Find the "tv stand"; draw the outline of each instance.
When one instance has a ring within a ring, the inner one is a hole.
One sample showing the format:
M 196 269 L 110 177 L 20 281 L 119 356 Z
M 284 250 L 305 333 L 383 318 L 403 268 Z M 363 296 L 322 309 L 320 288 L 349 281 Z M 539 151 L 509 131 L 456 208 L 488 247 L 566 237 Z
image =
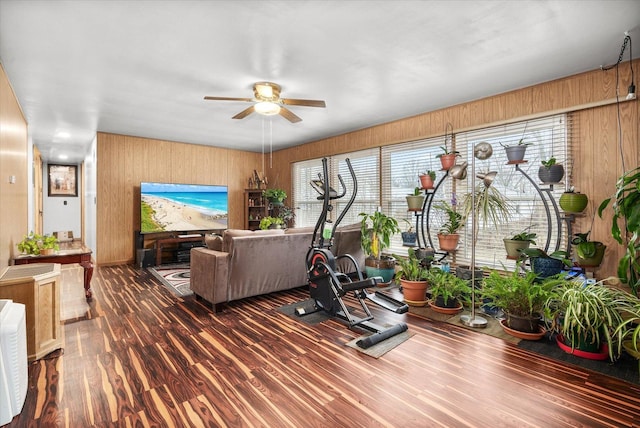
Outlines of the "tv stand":
M 177 251 L 180 251 L 182 249 L 186 249 L 180 244 L 190 243 L 194 243 L 193 247 L 204 246 L 204 236 L 200 234 L 193 234 L 189 235 L 180 235 L 176 237 L 173 237 L 158 239 L 155 242 L 156 256 L 156 265 L 162 265 L 162 254 L 163 248 L 170 246 L 177 246 Z

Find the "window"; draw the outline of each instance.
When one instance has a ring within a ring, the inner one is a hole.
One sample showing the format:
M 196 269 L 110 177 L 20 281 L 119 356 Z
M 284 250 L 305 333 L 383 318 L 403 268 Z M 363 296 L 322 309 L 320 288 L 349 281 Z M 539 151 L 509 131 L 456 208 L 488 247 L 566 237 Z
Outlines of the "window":
M 329 180 L 330 185 L 340 194 L 343 190 L 338 178 L 339 173 L 346 186 L 346 194 L 343 198 L 332 201 L 333 209 L 329 214 L 329 218 L 334 222 L 341 213 L 353 192 L 354 184 L 346 163 L 346 158 L 349 158 L 356 177 L 358 186 L 356 200 L 340 224 L 344 225 L 359 222 L 358 213 L 363 212 L 373 212 L 379 205 L 379 170 L 379 149 L 370 149 L 336 156 L 328 158 Z M 314 226 L 321 214 L 323 201 L 318 199 L 319 194 L 311 187 L 310 182 L 322 175 L 322 158 L 294 163 L 293 168 L 293 201 L 296 208 L 296 227 Z
M 436 233 L 445 219 L 439 211 L 432 208 L 429 213 L 428 224 L 431 233 L 427 233 L 427 219 L 407 210 L 406 195 L 413 193 L 413 189 L 420 186 L 419 174 L 431 170 L 437 171 L 436 183 L 442 181 L 433 196 L 432 206 L 442 200 L 460 207 L 466 194 L 476 185 L 484 185 L 474 176 L 479 173 L 497 171 L 492 186 L 508 199 L 512 212 L 510 220 L 504 224 L 480 224 L 475 253 L 476 265 L 498 268 L 513 268 L 514 262 L 506 259 L 503 240 L 527 228 L 538 235 L 536 246 L 543 248 L 549 243 L 549 250 L 566 249 L 566 225 L 558 222 L 552 205 L 548 205 L 550 216 L 548 216 L 541 196 L 536 187 L 557 201 L 570 181 L 572 162 L 568 135 L 571 127 L 566 125 L 571 116 L 557 115 L 549 117 L 454 134 L 453 143 L 460 156 L 457 163 L 468 162 L 466 179 L 457 180 L 445 175 L 436 156 L 442 152 L 444 136 L 329 157 L 330 184 L 339 192 L 338 173 L 344 178 L 348 192 L 345 198 L 333 201 L 334 209 L 330 217 L 335 220 L 348 200 L 353 186 L 345 161 L 347 157 L 351 160 L 358 182 L 357 200 L 341 224 L 357 223 L 359 212 L 373 212 L 378 206 L 385 213 L 397 219 L 402 230 L 406 231 L 410 226 L 416 229 L 416 220 L 424 225 L 425 237 L 420 236 L 423 247 L 425 242 L 438 248 Z M 321 214 L 322 202 L 317 199 L 318 195 L 308 183 L 317 178 L 322 169 L 321 158 L 295 163 L 293 167 L 294 202 L 297 209 L 296 226 L 313 226 Z M 544 186 L 540 184 L 537 173 L 542 161 L 554 156 L 565 168 L 564 185 Z M 462 231 L 461 241 L 453 259 L 457 264 L 469 264 L 473 242 L 471 220 Z M 528 162 L 517 165 L 508 164 L 503 145 L 517 144 L 522 138 L 528 145 L 525 158 Z M 493 154 L 488 160 L 473 159 L 473 149 L 479 142 L 487 142 L 492 146 Z M 407 248 L 402 246 L 401 235 L 395 235 L 388 253 L 407 254 Z

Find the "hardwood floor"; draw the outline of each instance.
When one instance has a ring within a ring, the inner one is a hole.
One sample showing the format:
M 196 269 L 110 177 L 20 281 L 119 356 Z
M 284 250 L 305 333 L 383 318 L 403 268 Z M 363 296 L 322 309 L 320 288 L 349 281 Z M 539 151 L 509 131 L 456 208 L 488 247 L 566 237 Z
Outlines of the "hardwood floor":
M 527 352 L 501 340 L 452 325 L 428 321 L 411 315 L 397 315 L 372 307 L 378 323 L 406 321 L 414 336 L 377 360 L 344 345 L 360 335 L 333 319 L 313 326 L 290 318 L 276 310 L 282 305 L 305 299 L 307 295 L 302 289 L 230 303 L 222 314 L 216 315 L 192 297 L 179 299 L 164 288 L 149 272 L 129 266 L 96 268 L 92 285 L 95 298 L 83 313 L 76 308 L 64 325 L 64 349 L 29 365 L 29 389 L 24 409 L 8 427 L 66 426 L 71 427 L 149 426 L 364 427 L 454 427 L 477 426 L 533 427 L 623 427 L 640 426 L 640 386 L 570 366 Z

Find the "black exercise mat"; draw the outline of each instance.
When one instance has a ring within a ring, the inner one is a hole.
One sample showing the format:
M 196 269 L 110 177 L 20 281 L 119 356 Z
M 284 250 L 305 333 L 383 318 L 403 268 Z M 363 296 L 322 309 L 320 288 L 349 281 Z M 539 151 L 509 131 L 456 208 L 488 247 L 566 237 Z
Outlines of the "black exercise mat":
M 560 349 L 555 340 L 555 336 L 551 337 L 547 334 L 544 338 L 538 341 L 521 340 L 517 346 L 522 349 L 543 355 L 556 360 L 583 368 L 595 371 L 609 376 L 618 378 L 634 384 L 640 384 L 639 361 L 624 352 L 616 362 L 612 363 L 608 358 L 603 361 L 591 360 L 575 356 L 567 353 Z
M 277 310 L 282 313 L 296 319 L 311 325 L 314 325 L 330 319 L 331 317 L 323 311 L 320 311 L 302 316 L 298 316 L 295 314 L 295 310 L 297 307 L 309 305 L 313 303 L 313 299 L 307 299 L 307 300 L 298 302 L 291 304 L 281 306 Z

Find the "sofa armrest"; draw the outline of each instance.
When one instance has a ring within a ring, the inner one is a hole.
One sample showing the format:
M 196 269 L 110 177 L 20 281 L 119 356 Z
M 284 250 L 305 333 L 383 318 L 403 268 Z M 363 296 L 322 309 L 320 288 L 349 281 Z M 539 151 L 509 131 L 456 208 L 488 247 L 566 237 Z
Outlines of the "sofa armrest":
M 229 253 L 207 249 L 202 247 L 191 249 L 190 260 L 190 287 L 193 292 L 215 306 L 228 301 L 228 285 Z

